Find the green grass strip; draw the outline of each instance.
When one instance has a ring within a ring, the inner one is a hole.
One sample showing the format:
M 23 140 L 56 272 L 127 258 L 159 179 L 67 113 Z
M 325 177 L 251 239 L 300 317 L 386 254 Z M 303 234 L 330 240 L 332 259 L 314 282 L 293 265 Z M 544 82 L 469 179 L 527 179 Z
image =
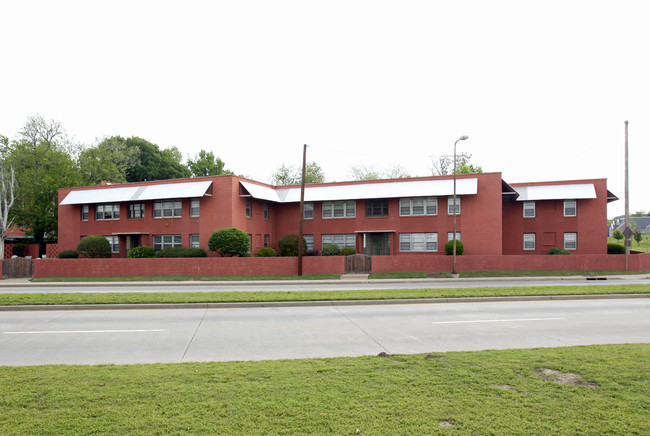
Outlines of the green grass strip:
M 250 276 L 143 276 L 121 277 L 56 277 L 34 278 L 30 280 L 33 282 L 115 282 L 148 281 L 247 281 L 290 280 L 313 280 L 340 279 L 340 274 L 313 274 L 304 276 L 290 275 L 272 275 Z
M 337 291 L 276 291 L 270 292 L 262 291 L 240 292 L 155 292 L 66 293 L 0 294 L 0 305 L 41 305 L 64 304 L 154 304 L 179 303 L 262 302 L 315 301 L 368 300 L 470 297 L 563 295 L 627 294 L 644 293 L 650 292 L 650 283 L 641 285 L 561 286 L 517 287 L 490 287 L 447 289 L 412 289 Z
M 3 367 L 0 373 L 0 432 L 4 435 L 48 434 L 55 435 L 104 434 L 200 434 L 221 435 L 332 434 L 343 435 L 462 434 L 553 435 L 650 434 L 650 369 L 650 344 L 630 344 L 541 349 L 438 353 L 381 357 L 340 358 L 246 362 L 135 365 Z

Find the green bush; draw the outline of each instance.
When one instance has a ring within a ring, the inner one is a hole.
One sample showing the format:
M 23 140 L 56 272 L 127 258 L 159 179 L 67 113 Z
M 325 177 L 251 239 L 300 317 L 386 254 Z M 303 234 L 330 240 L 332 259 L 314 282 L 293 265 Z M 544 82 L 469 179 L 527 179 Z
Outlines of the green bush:
M 625 247 L 622 245 L 614 243 L 608 243 L 607 246 L 607 253 L 610 254 L 625 254 Z
M 550 249 L 548 253 L 550 255 L 569 255 L 572 253 L 571 252 L 562 248 L 558 247 L 554 247 Z
M 66 259 L 77 258 L 79 257 L 79 253 L 77 251 L 73 250 L 67 250 L 59 253 L 58 256 L 59 259 Z
M 353 255 L 357 254 L 357 251 L 353 248 L 349 247 L 345 247 L 340 251 L 340 255 L 345 256 Z
M 257 256 L 260 257 L 274 257 L 277 255 L 276 250 L 270 247 L 263 247 L 258 251 Z
M 153 247 L 144 246 L 140 246 L 132 249 L 128 251 L 127 256 L 129 258 L 152 258 L 156 256 L 156 253 Z
M 326 244 L 322 249 L 322 253 L 321 251 L 322 256 L 337 256 L 341 254 L 341 251 L 338 245 L 334 244 Z
M 456 240 L 456 255 L 463 255 L 464 253 L 464 245 L 460 240 Z M 453 240 L 449 240 L 445 245 L 445 254 L 448 255 L 452 255 L 453 253 Z
M 298 256 L 298 236 L 294 234 L 290 234 L 283 237 L 279 240 L 279 244 L 280 256 Z M 303 251 L 303 255 L 305 255 L 307 251 L 307 244 L 303 237 L 303 245 L 302 243 Z
M 207 257 L 207 254 L 205 250 L 197 248 L 170 247 L 157 252 L 156 251 L 155 258 L 180 258 L 203 257 Z
M 250 246 L 249 237 L 244 231 L 231 227 L 229 228 L 223 228 L 212 233 L 209 239 L 208 246 L 211 251 L 217 252 L 222 256 L 226 255 L 239 256 L 243 256 L 250 251 Z
M 111 245 L 105 237 L 100 235 L 92 235 L 83 238 L 77 246 L 77 251 L 86 258 L 111 258 Z
M 19 257 L 23 257 L 25 251 L 26 245 L 23 243 L 18 243 L 14 245 L 12 250 L 13 254 Z

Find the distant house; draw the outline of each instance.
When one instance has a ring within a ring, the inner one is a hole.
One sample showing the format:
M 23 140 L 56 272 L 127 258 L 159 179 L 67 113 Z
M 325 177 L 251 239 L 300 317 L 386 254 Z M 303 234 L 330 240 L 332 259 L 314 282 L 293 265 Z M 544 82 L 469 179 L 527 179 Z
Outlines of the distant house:
M 650 216 L 646 215 L 641 217 L 630 217 L 630 226 L 633 230 L 637 230 L 644 234 L 650 233 Z M 625 216 L 620 216 L 612 220 L 612 225 L 610 225 L 610 236 L 617 230 L 623 231 L 625 227 Z

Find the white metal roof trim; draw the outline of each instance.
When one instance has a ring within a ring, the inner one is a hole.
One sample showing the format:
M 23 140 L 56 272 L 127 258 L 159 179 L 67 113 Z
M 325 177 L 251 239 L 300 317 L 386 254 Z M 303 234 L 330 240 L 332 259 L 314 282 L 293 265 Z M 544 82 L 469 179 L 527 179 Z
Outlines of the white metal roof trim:
M 597 198 L 594 185 L 592 184 L 564 184 L 562 185 L 521 186 L 513 187 L 519 195 L 516 201 L 554 200 L 573 199 L 590 199 Z
M 180 198 L 192 198 L 201 197 L 205 194 L 213 181 L 202 181 L 198 182 L 176 183 L 130 187 L 120 187 L 88 190 L 72 191 L 61 201 L 61 205 L 108 203 L 134 201 L 154 200 Z

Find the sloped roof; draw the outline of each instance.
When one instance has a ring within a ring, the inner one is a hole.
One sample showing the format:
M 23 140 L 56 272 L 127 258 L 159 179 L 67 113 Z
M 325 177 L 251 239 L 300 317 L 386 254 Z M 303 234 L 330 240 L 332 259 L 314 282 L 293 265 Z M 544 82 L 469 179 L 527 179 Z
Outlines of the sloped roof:
M 563 184 L 559 185 L 546 185 L 524 186 L 512 186 L 519 195 L 516 201 L 552 200 L 573 199 L 591 199 L 596 198 L 595 188 L 593 184 Z
M 201 181 L 199 182 L 175 183 L 170 183 L 139 186 L 131 186 L 72 191 L 61 201 L 60 205 L 85 204 L 111 203 L 182 198 L 195 198 L 204 196 L 212 183 L 212 181 Z

